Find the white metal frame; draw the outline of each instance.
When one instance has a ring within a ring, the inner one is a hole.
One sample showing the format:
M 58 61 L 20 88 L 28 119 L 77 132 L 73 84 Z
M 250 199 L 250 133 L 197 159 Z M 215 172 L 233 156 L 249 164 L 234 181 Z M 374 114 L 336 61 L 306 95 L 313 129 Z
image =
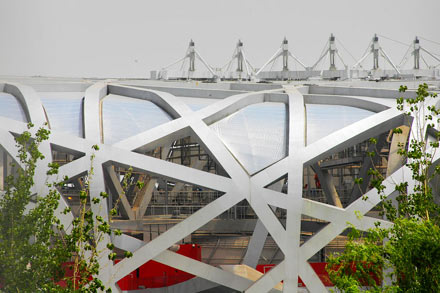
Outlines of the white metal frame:
M 93 144 L 98 144 L 100 148 L 94 160 L 95 174 L 91 182 L 92 196 L 97 196 L 104 188 L 103 169 L 109 161 L 178 181 L 191 183 L 226 193 L 148 243 L 143 242 L 126 235 L 106 239 L 101 245 L 105 246 L 107 241 L 112 241 L 119 248 L 133 252 L 134 256 L 114 265 L 104 257 L 100 277 L 115 290 L 117 281 L 146 262 L 152 259 L 224 286 L 243 292 L 267 292 L 284 279 L 284 292 L 296 292 L 298 275 L 302 278 L 310 292 L 327 292 L 325 288 L 307 261 L 347 228 L 349 222 L 363 231 L 374 226 L 377 221 L 388 227 L 388 222 L 365 216 L 361 218 L 355 215 L 355 210 L 364 215 L 380 202 L 380 197 L 374 189 L 367 192 L 368 200 L 358 199 L 345 208 L 337 207 L 302 198 L 302 175 L 303 166 L 312 164 L 318 160 L 404 123 L 403 114 L 380 99 L 362 97 L 332 96 L 332 104 L 351 106 L 359 104 L 361 108 L 370 110 L 378 113 L 335 132 L 306 146 L 306 127 L 305 103 L 317 103 L 324 104 L 329 100 L 316 95 L 304 95 L 295 87 L 285 88 L 285 95 L 277 101 L 288 104 L 289 114 L 289 156 L 281 160 L 252 176 L 247 173 L 216 134 L 207 126 L 251 104 L 264 102 L 270 99 L 269 91 L 240 94 L 226 98 L 195 112 L 175 96 L 167 93 L 103 83 L 97 83 L 88 89 L 85 94 L 84 117 L 85 138 L 76 137 L 52 130 L 50 141 L 43 143 L 41 150 L 46 158 L 38 164 L 35 192 L 45 193 L 46 167 L 51 158 L 50 143 L 85 153 L 85 156 L 60 167 L 60 176 L 74 177 L 89 170 Z M 285 256 L 285 260 L 255 282 L 170 251 L 167 249 L 243 199 L 247 200 L 263 225 Z M 167 123 L 133 136 L 113 145 L 103 144 L 100 117 L 100 102 L 110 92 L 133 98 L 149 100 L 159 105 L 175 119 Z M 132 151 L 139 149 L 146 150 L 169 143 L 190 133 L 195 134 L 211 156 L 215 158 L 228 174 L 228 178 L 143 155 Z M 20 98 L 29 119 L 38 126 L 46 121 L 40 99 L 30 87 L 18 85 L 0 83 L 0 88 Z M 16 153 L 11 132 L 19 133 L 27 129 L 24 123 L 0 117 L 0 144 L 13 157 Z M 301 214 L 327 221 L 330 223 L 300 247 L 300 234 Z M 392 194 L 394 182 L 411 179 L 407 167 L 402 167 L 385 181 L 387 195 Z M 265 187 L 287 174 L 289 179 L 288 195 Z M 288 210 L 285 230 L 268 205 Z M 94 211 L 108 219 L 107 206 L 94 206 Z M 62 223 L 68 228 L 73 216 L 59 213 Z M 68 204 L 61 198 L 59 212 Z

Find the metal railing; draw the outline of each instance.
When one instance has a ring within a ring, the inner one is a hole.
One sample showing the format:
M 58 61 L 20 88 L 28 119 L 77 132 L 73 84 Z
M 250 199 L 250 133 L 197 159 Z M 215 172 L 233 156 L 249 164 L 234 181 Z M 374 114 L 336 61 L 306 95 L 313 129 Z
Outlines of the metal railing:
M 215 191 L 154 191 L 149 205 L 146 214 L 148 216 L 170 215 L 183 218 L 193 214 L 203 207 L 221 197 L 223 193 Z M 226 219 L 253 219 L 258 218 L 246 201 L 242 202 L 220 214 L 217 218 Z M 303 198 L 305 198 L 324 203 L 327 203 L 327 199 L 322 189 L 309 189 L 303 191 Z M 62 189 L 61 192 L 66 199 L 72 204 L 79 204 L 79 190 L 69 189 Z M 341 201 L 344 206 L 348 203 L 351 191 L 346 189 L 337 189 Z M 286 219 L 286 212 L 282 209 L 278 209 L 274 212 L 279 219 Z
M 186 217 L 196 212 L 203 207 L 222 196 L 222 193 L 213 191 L 187 191 L 173 192 L 158 191 L 154 192 L 149 206 L 147 210 L 147 215 L 155 216 L 156 215 L 172 215 L 178 217 Z M 243 201 L 218 216 L 217 218 L 226 219 L 255 219 L 257 216 L 247 202 Z M 303 191 L 303 197 L 316 201 L 324 203 L 327 203 L 327 199 L 322 189 L 310 189 Z M 344 205 L 349 202 L 350 191 L 345 189 L 337 189 L 341 201 Z M 275 212 L 276 216 L 281 219 L 286 219 L 286 214 L 284 209 L 277 209 Z
M 311 189 L 307 190 L 303 190 L 303 198 L 305 198 L 324 203 L 328 203 L 327 198 L 324 193 L 322 189 Z M 337 189 L 338 194 L 342 204 L 345 206 L 350 201 L 351 191 L 352 190 L 346 189 Z
M 150 216 L 171 215 L 177 218 L 183 218 L 187 217 L 196 212 L 204 206 L 198 205 L 150 205 L 147 210 L 146 215 Z M 220 219 L 230 219 L 228 220 L 237 219 L 255 219 L 256 216 L 252 209 L 249 205 L 243 205 L 239 206 L 235 206 L 227 210 L 215 218 Z
M 221 197 L 222 193 L 214 191 L 179 191 L 175 192 L 171 191 L 154 191 L 149 205 L 178 205 L 180 206 L 185 205 L 189 205 L 204 206 L 215 200 L 220 197 Z

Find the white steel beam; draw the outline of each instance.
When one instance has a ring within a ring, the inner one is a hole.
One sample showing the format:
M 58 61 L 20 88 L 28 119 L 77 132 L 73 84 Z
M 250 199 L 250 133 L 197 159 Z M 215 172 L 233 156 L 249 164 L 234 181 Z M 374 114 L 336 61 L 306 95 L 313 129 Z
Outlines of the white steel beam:
M 300 258 L 299 254 L 301 227 L 302 202 L 303 178 L 303 165 L 302 154 L 305 150 L 306 124 L 304 96 L 296 89 L 290 88 L 285 90 L 289 95 L 289 156 L 288 179 L 288 193 L 289 203 L 285 208 L 287 209 L 286 230 L 286 238 L 289 239 L 287 248 L 284 252 L 285 258 L 285 274 L 283 292 L 296 292 L 298 287 L 298 282 L 299 268 L 298 264 Z
M 267 65 L 278 58 L 279 57 L 280 57 L 282 53 L 282 49 L 281 47 L 277 49 L 277 50 L 265 64 L 264 62 L 264 65 L 254 74 L 257 75 L 266 68 Z
M 380 50 L 384 57 L 387 61 L 395 70 L 398 74 L 402 74 L 401 73 L 400 71 L 392 61 L 390 58 L 382 48 L 380 48 Z
M 111 183 L 116 191 L 118 196 L 125 211 L 130 220 L 135 220 L 135 214 L 132 209 L 130 204 L 127 199 L 125 192 L 122 187 L 119 179 L 113 167 L 113 166 L 110 165 L 106 167 L 106 170 L 109 175 Z

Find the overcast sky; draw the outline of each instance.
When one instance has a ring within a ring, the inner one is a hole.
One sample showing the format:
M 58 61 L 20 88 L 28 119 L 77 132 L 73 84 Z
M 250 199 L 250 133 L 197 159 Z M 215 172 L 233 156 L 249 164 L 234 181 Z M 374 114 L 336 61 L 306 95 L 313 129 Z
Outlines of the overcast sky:
M 288 38 L 291 51 L 309 67 L 316 61 L 330 33 L 334 33 L 350 53 L 357 59 L 361 57 L 374 33 L 409 44 L 416 35 L 440 42 L 440 0 L 364 0 L 280 1 L 220 0 L 216 1 L 202 0 L 162 0 L 158 1 L 138 0 L 0 0 L 0 75 L 13 75 L 28 76 L 33 75 L 83 77 L 149 77 L 149 70 L 158 69 L 184 56 L 190 38 L 195 39 L 197 51 L 214 67 L 222 67 L 231 56 L 238 38 L 243 40 L 247 56 L 254 67 L 260 67 L 278 48 L 284 36 Z M 397 64 L 407 49 L 402 45 L 381 37 L 381 45 Z M 421 44 L 435 53 L 440 53 L 440 45 L 421 40 Z M 355 60 L 339 45 L 339 50 L 347 63 L 353 64 Z

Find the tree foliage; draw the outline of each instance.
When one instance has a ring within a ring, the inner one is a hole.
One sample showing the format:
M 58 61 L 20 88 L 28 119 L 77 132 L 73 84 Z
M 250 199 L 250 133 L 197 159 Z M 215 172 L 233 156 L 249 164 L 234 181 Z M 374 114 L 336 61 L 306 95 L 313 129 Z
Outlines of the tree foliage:
M 40 127 L 33 140 L 30 132 L 26 131 L 15 139 L 18 149 L 18 164 L 10 166 L 18 171 L 5 178 L 5 192 L 0 201 L 0 276 L 4 292 L 36 292 L 43 289 L 47 290 L 54 289 L 55 283 L 47 280 L 57 279 L 62 276 L 61 263 L 67 259 L 69 253 L 64 250 L 56 233 L 51 227 L 59 222 L 54 213 L 58 206 L 59 194 L 51 192 L 46 196 L 33 198 L 32 190 L 37 162 L 45 157 L 38 150 L 39 145 L 48 138 L 49 131 Z M 32 209 L 26 210 L 34 205 Z M 31 123 L 28 128 L 32 127 Z
M 11 168 L 17 170 L 5 178 L 5 191 L 0 200 L 0 284 L 4 292 L 85 292 L 110 291 L 99 278 L 100 264 L 102 257 L 113 261 L 116 256 L 113 245 L 109 242 L 105 249 L 99 249 L 99 243 L 112 234 L 121 235 L 120 230 L 111 230 L 109 222 L 99 215 L 93 213 L 89 205 L 90 201 L 97 206 L 109 196 L 104 191 L 97 196 L 90 196 L 90 184 L 93 177 L 93 160 L 96 155 L 91 155 L 91 166 L 83 189 L 79 193 L 80 200 L 79 215 L 65 228 L 55 213 L 59 204 L 60 194 L 56 188 L 61 186 L 70 179 L 66 177 L 59 181 L 50 179 L 58 174 L 59 165 L 55 163 L 49 163 L 47 174 L 48 178 L 46 185 L 48 191 L 46 195 L 39 195 L 32 191 L 35 186 L 34 177 L 38 163 L 44 156 L 39 150 L 39 145 L 49 138 L 50 131 L 43 127 L 39 128 L 32 136 L 33 125 L 29 122 L 28 130 L 14 138 L 18 149 L 17 164 L 12 164 Z M 70 208 L 66 208 L 62 213 L 66 214 L 71 212 Z M 99 151 L 99 146 L 93 145 L 94 151 Z M 125 257 L 130 257 L 132 253 L 126 253 Z
M 370 292 L 440 292 L 440 206 L 436 200 L 439 196 L 433 188 L 440 172 L 440 165 L 435 159 L 436 152 L 439 147 L 439 138 L 440 110 L 435 107 L 435 99 L 438 95 L 429 92 L 427 84 L 421 84 L 418 89 L 414 98 L 406 99 L 401 97 L 397 101 L 397 108 L 405 114 L 408 120 L 412 120 L 412 129 L 408 144 L 400 144 L 398 153 L 406 159 L 406 165 L 411 173 L 412 181 L 395 184 L 395 190 L 398 194 L 394 202 L 386 197 L 385 192 L 384 178 L 378 170 L 374 168 L 370 169 L 369 173 L 373 178 L 370 183 L 378 191 L 381 196 L 382 215 L 393 222 L 393 227 L 386 229 L 378 226 L 363 234 L 353 227 L 349 233 L 344 253 L 331 256 L 327 268 L 331 280 L 339 290 L 346 292 L 359 292 L 366 286 Z M 393 129 L 394 134 L 402 133 L 401 128 Z M 401 85 L 400 92 L 404 92 L 408 89 Z M 355 183 L 362 184 L 362 178 L 358 178 Z

